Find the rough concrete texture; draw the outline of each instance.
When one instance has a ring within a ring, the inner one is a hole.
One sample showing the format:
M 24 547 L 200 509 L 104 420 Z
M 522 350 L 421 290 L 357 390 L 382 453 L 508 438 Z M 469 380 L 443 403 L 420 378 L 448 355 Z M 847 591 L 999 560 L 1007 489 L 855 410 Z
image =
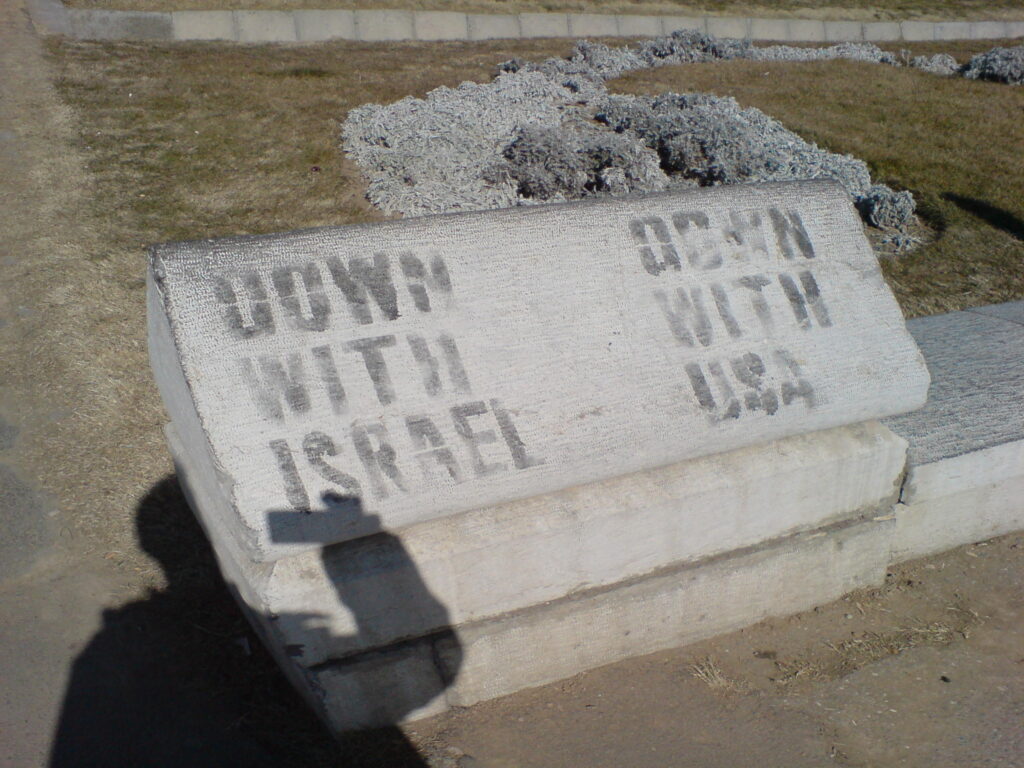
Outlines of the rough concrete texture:
M 791 19 L 788 23 L 789 31 L 788 40 L 794 41 L 815 42 L 827 39 L 824 21 Z
M 468 35 L 467 17 L 464 13 L 436 11 L 419 11 L 414 16 L 414 39 L 432 41 L 439 40 L 466 39 Z
M 170 13 L 122 11 L 84 10 L 71 8 L 67 11 L 70 24 L 70 34 L 76 38 L 103 40 L 127 39 L 132 40 L 169 40 L 173 38 L 173 27 Z
M 334 39 L 355 39 L 355 24 L 354 13 L 349 10 L 305 10 L 294 12 L 296 32 L 299 41 L 324 41 Z
M 494 82 L 435 89 L 424 100 L 409 98 L 388 106 L 366 105 L 350 112 L 343 127 L 345 147 L 367 175 L 369 200 L 386 211 L 408 215 L 497 207 L 662 189 L 671 183 L 708 185 L 807 178 L 835 178 L 856 200 L 864 219 L 877 226 L 901 227 L 913 220 L 914 203 L 911 194 L 872 184 L 866 164 L 854 158 L 830 153 L 806 142 L 756 109 L 741 109 L 735 100 L 697 94 L 667 94 L 656 99 L 608 94 L 602 81 L 635 69 L 679 63 L 736 58 L 767 60 L 811 60 L 849 58 L 896 65 L 896 57 L 870 44 L 842 43 L 818 50 L 785 46 L 754 47 L 745 41 L 717 38 L 690 30 L 616 49 L 582 40 L 570 59 L 550 59 L 541 63 L 507 62 Z M 452 137 L 449 142 L 436 141 L 438 134 Z
M 674 569 L 609 590 L 591 590 L 498 619 L 460 627 L 439 644 L 429 638 L 394 650 L 402 671 L 391 679 L 403 679 L 403 689 L 411 692 L 412 703 L 419 703 L 424 692 L 435 689 L 435 698 L 400 718 L 408 721 L 451 706 L 465 706 L 557 680 L 615 661 L 693 642 L 748 625 L 762 619 L 806 609 L 857 588 L 880 584 L 884 577 L 893 520 L 859 522 L 821 534 L 798 535 L 753 551 Z M 353 691 L 373 692 L 382 661 L 389 660 L 384 654 L 369 654 L 337 666 L 323 665 L 309 673 L 328 704 L 330 725 L 339 730 L 382 723 L 409 707 L 394 707 L 393 701 L 354 699 L 362 706 L 348 708 Z M 371 718 L 384 704 L 384 718 L 375 722 Z
M 749 39 L 750 33 L 750 20 L 745 18 L 731 17 L 708 17 L 706 20 L 706 29 L 708 34 L 716 37 L 740 39 Z
M 972 28 L 970 22 L 938 22 L 934 24 L 934 40 L 962 40 L 971 39 L 972 35 Z
M 653 37 L 663 34 L 662 18 L 655 16 L 639 16 L 621 15 L 617 17 L 618 21 L 618 34 L 622 36 L 649 36 Z
M 893 41 L 901 39 L 901 31 L 899 22 L 865 22 L 863 25 L 864 40 L 870 42 L 882 42 Z
M 826 42 L 859 42 L 864 40 L 864 32 L 862 22 L 846 21 L 825 21 L 824 25 Z
M 971 23 L 971 28 L 972 38 L 977 39 L 1002 39 L 1009 36 L 1008 22 L 998 21 L 980 21 Z
M 445 629 L 435 621 L 461 625 L 558 599 L 582 587 L 607 586 L 675 564 L 698 560 L 865 514 L 887 512 L 897 498 L 905 464 L 905 443 L 878 425 L 870 423 L 798 437 L 588 485 L 426 523 L 401 531 L 399 548 L 388 536 L 373 536 L 283 560 L 257 586 L 260 611 L 280 616 L 276 624 L 286 643 L 303 649 L 293 660 L 302 667 Z M 410 600 L 408 585 L 419 581 L 448 609 L 442 618 L 430 604 Z M 358 617 L 338 603 L 339 594 L 366 607 Z M 320 614 L 313 632 L 305 617 Z
M 670 34 L 677 31 L 697 31 L 703 33 L 707 33 L 707 19 L 699 17 L 666 16 L 662 17 L 662 27 L 665 34 Z
M 1013 316 L 1024 303 L 1016 302 L 993 310 L 999 314 L 960 312 L 911 320 L 907 325 L 923 353 L 932 377 L 927 404 L 917 412 L 886 420 L 888 426 L 909 441 L 911 463 L 918 466 L 1024 439 L 1024 410 L 1021 405 L 1021 394 L 1024 390 L 1024 371 L 1019 363 L 1024 357 L 1024 325 L 1002 318 L 1000 314 Z
M 358 39 L 362 41 L 386 41 L 409 40 L 414 38 L 413 15 L 412 11 L 394 10 L 355 10 L 354 15 Z
M 276 11 L 241 11 L 234 11 L 238 40 L 242 42 L 297 41 L 296 17 L 291 13 Z
M 467 18 L 468 32 L 468 39 L 473 40 L 500 39 L 510 39 L 520 37 L 520 25 L 518 16 L 513 14 L 500 15 L 496 14 L 469 14 Z
M 612 15 L 600 14 L 574 13 L 568 15 L 569 32 L 572 37 L 605 36 L 614 36 L 618 34 L 617 16 Z
M 907 41 L 927 41 L 935 39 L 935 25 L 931 22 L 911 21 L 900 22 L 901 38 Z
M 789 35 L 789 21 L 786 19 L 751 19 L 749 29 L 750 37 L 753 39 L 769 41 L 787 41 L 791 39 Z
M 525 38 L 544 37 L 565 37 L 569 36 L 568 14 L 520 13 L 519 17 L 521 36 Z
M 152 254 L 150 355 L 172 419 L 201 419 L 199 434 L 182 434 L 190 450 L 209 451 L 236 504 L 234 523 L 253 559 L 264 560 L 367 534 L 376 515 L 386 529 L 788 436 L 899 413 L 922 405 L 927 374 L 846 194 L 832 182 L 722 187 L 554 206 L 539 206 L 261 237 L 160 246 Z M 505 255 L 499 264 L 479 256 L 500 244 Z
M 994 81 L 1017 85 L 1024 84 L 1024 45 L 1010 47 L 997 47 L 987 52 L 973 56 L 963 70 L 963 75 L 968 78 Z
M 237 40 L 237 33 L 233 11 L 175 11 L 171 13 L 174 39 L 179 40 Z

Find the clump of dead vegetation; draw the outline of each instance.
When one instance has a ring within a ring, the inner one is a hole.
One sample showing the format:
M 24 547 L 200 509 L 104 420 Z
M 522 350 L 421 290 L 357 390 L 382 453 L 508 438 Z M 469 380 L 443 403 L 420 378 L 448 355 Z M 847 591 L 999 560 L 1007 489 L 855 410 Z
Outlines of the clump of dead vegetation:
M 715 658 L 710 656 L 706 656 L 692 663 L 688 668 L 691 675 L 705 684 L 714 691 L 721 693 L 747 693 L 750 689 L 746 682 L 734 680 L 726 675 Z

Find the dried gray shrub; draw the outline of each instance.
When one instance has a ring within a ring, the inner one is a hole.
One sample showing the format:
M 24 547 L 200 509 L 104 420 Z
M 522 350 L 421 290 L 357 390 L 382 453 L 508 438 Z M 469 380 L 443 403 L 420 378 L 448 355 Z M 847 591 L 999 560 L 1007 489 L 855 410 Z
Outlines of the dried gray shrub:
M 914 57 L 910 63 L 911 66 L 933 74 L 944 76 L 951 76 L 959 73 L 960 66 L 954 57 L 948 54 L 936 54 L 932 56 L 922 56 Z
M 1013 47 L 996 47 L 987 52 L 975 55 L 963 69 L 963 75 L 968 78 L 994 81 L 1017 85 L 1024 84 L 1024 44 Z

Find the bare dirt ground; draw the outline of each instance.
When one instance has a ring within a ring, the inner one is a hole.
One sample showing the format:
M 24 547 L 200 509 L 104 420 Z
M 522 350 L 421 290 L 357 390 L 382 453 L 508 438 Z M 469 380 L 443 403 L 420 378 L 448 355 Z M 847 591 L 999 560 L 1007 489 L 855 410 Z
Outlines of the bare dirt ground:
M 1020 534 L 895 570 L 885 589 L 686 649 L 638 659 L 419 724 L 407 734 L 422 756 L 410 755 L 400 733 L 371 733 L 334 743 L 288 688 L 232 603 L 174 479 L 159 429 L 164 417 L 146 365 L 142 298 L 143 244 L 162 237 L 259 231 L 374 217 L 354 189 L 359 180 L 335 151 L 337 119 L 364 96 L 351 88 L 359 77 L 385 100 L 478 75 L 509 55 L 552 55 L 569 47 L 564 41 L 437 47 L 430 67 L 415 58 L 431 49 L 416 45 L 390 54 L 404 66 L 386 77 L 369 68 L 334 77 L 345 61 L 380 61 L 372 46 L 307 49 L 117 46 L 83 45 L 49 59 L 31 29 L 20 0 L 0 7 L 0 479 L 0 765 L 145 765 L 446 766 L 823 766 L 1011 766 L 1023 763 L 1021 716 L 1024 712 L 1024 633 Z M 98 759 L 49 752 L 83 730 L 118 728 L 111 751 Z M 250 98 L 276 82 L 295 95 L 269 109 Z M 288 118 L 293 142 L 248 141 Z M 251 67 L 232 82 L 222 54 Z M 147 760 L 133 762 L 125 745 L 150 746 Z M 184 80 L 183 59 L 196 65 L 204 77 Z M 245 142 L 233 141 L 233 129 L 246 125 Z M 316 125 L 312 145 L 302 125 Z

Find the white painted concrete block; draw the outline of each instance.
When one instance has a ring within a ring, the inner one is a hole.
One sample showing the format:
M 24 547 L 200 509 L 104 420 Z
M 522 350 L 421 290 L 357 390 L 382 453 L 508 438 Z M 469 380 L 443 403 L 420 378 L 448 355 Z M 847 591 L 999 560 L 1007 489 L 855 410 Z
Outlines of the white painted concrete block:
M 1002 21 L 980 21 L 971 23 L 971 35 L 973 39 L 1002 39 L 1008 36 L 1007 23 Z
M 661 16 L 664 34 L 671 34 L 672 32 L 684 30 L 694 30 L 707 33 L 707 19 L 703 17 L 671 16 Z
M 384 697 L 373 693 L 381 677 L 381 656 L 372 654 L 326 664 L 308 673 L 332 710 L 331 724 L 338 730 L 391 723 L 397 711 L 415 706 L 402 720 L 410 721 L 450 706 L 464 706 L 558 680 L 619 660 L 684 645 L 747 626 L 762 619 L 794 613 L 834 599 L 854 589 L 877 585 L 883 582 L 893 521 L 866 522 L 784 540 L 759 550 L 668 571 L 609 590 L 594 590 L 494 620 L 461 627 L 441 644 L 429 639 L 400 646 L 405 674 L 414 679 L 413 692 L 394 695 L 396 676 L 384 678 Z M 441 688 L 425 707 L 417 704 L 432 687 Z M 426 658 L 432 658 L 436 673 L 426 668 Z M 383 708 L 383 717 L 366 716 Z M 408 699 L 404 707 L 392 703 Z
M 570 13 L 568 19 L 569 35 L 573 37 L 591 37 L 614 36 L 618 35 L 617 16 L 608 14 Z
M 864 34 L 863 23 L 854 21 L 827 21 L 824 23 L 825 35 L 825 40 L 829 42 L 856 42 L 864 40 Z
M 659 36 L 663 34 L 662 17 L 656 16 L 646 16 L 624 14 L 617 16 L 619 34 L 623 36 Z
M 354 14 L 357 36 L 360 41 L 393 41 L 414 39 L 413 16 L 412 11 L 398 10 L 355 10 Z
M 231 503 L 230 524 L 242 547 L 256 560 L 271 560 L 386 529 L 399 530 L 415 523 L 798 434 L 900 413 L 920 406 L 927 388 L 927 373 L 846 194 L 830 181 L 728 187 L 582 203 L 431 217 L 262 237 L 159 246 L 153 250 L 150 293 L 151 353 L 156 377 L 174 422 L 198 425 L 182 435 L 188 450 L 218 468 Z
M 751 39 L 761 41 L 787 41 L 791 39 L 790 36 L 789 21 L 785 19 L 766 19 L 752 18 L 750 22 L 749 35 Z
M 962 40 L 971 39 L 972 26 L 970 22 L 938 22 L 934 24 L 934 40 Z
M 439 11 L 413 11 L 413 19 L 415 39 L 428 41 L 439 40 L 464 40 L 468 38 L 468 25 L 466 13 Z
M 906 41 L 930 41 L 935 39 L 935 23 L 924 21 L 904 21 L 900 22 L 901 38 Z
M 250 11 L 240 10 L 234 12 L 239 42 L 294 42 L 298 39 L 297 35 L 295 19 L 292 12 L 276 11 Z
M 345 40 L 356 40 L 355 22 L 353 10 L 336 10 L 303 10 L 293 11 L 298 40 L 312 42 L 338 39 Z
M 237 31 L 235 25 L 234 15 L 232 11 L 175 11 L 171 13 L 174 40 L 237 40 Z
M 799 42 L 823 42 L 827 40 L 825 26 L 824 22 L 819 20 L 809 20 L 792 19 L 788 20 L 789 34 L 788 40 Z
M 519 13 L 519 20 L 522 38 L 565 37 L 569 36 L 568 15 L 553 13 Z
M 750 30 L 751 20 L 746 18 L 738 17 L 706 17 L 706 27 L 708 34 L 722 38 L 730 38 L 745 39 L 750 37 Z
M 519 16 L 512 14 L 467 14 L 469 40 L 512 39 L 520 37 Z
M 868 42 L 879 42 L 896 41 L 901 39 L 901 31 L 899 22 L 865 22 L 863 25 L 864 40 Z

